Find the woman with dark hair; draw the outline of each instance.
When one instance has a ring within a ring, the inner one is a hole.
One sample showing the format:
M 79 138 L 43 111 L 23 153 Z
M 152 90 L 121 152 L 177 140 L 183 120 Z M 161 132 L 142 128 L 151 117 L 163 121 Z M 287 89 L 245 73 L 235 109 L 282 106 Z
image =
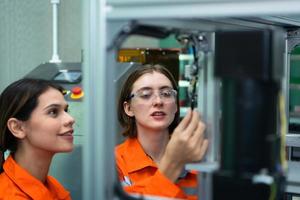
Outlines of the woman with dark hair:
M 50 82 L 45 80 L 29 79 L 21 79 L 8 86 L 2 93 L 0 97 L 0 194 L 0 200 L 23 200 L 27 199 L 40 200 L 70 200 L 70 193 L 64 189 L 62 185 L 52 177 L 48 175 L 49 168 L 54 155 L 59 152 L 69 152 L 73 150 L 73 125 L 75 121 L 68 113 L 68 105 L 64 98 L 63 92 L 63 88 Z M 5 160 L 3 154 L 9 150 L 9 155 Z
M 129 137 L 124 142 L 116 147 L 116 160 L 119 178 L 127 192 L 134 193 L 185 199 L 196 199 L 197 185 L 197 173 L 185 170 L 184 165 L 188 163 L 198 161 L 202 159 L 208 146 L 208 142 L 204 137 L 205 124 L 199 119 L 199 112 L 189 110 L 187 114 L 178 125 L 179 109 L 177 91 L 177 84 L 170 72 L 162 66 L 157 64 L 155 65 L 148 64 L 140 67 L 129 75 L 122 88 L 118 104 L 118 117 L 119 121 L 124 128 L 123 136 Z

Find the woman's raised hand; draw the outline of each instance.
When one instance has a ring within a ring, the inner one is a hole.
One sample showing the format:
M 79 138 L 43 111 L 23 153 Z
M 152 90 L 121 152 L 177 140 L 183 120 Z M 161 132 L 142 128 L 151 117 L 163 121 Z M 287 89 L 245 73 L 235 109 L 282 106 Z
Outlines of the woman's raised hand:
M 187 163 L 199 161 L 203 158 L 208 146 L 208 140 L 204 138 L 205 124 L 200 120 L 198 112 L 189 110 L 187 114 L 176 128 L 171 136 L 171 138 L 166 148 L 164 155 L 161 160 L 159 164 L 159 169 L 170 179 L 174 181 L 177 179 L 185 164 Z

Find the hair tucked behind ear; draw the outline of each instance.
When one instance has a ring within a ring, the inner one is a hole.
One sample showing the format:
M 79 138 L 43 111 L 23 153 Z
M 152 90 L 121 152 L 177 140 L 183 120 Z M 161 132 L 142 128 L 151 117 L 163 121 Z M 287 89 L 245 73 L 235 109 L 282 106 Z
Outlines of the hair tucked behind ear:
M 17 149 L 17 140 L 9 130 L 7 127 L 7 123 L 10 118 L 15 118 L 22 121 L 26 121 L 30 118 L 31 114 L 38 104 L 38 100 L 39 96 L 45 92 L 50 88 L 58 89 L 63 95 L 63 89 L 62 87 L 51 82 L 46 80 L 36 79 L 21 79 L 11 84 L 4 90 L 0 96 L 0 159 L 0 171 L 3 171 L 4 153 L 7 149 L 13 154 Z

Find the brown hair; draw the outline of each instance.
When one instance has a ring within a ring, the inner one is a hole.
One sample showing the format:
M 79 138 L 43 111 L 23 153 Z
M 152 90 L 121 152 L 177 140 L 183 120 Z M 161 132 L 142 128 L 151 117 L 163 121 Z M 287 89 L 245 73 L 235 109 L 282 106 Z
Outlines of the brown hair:
M 11 118 L 17 118 L 18 120 L 27 121 L 30 117 L 32 112 L 38 104 L 38 97 L 51 87 L 58 90 L 63 94 L 64 89 L 60 86 L 46 80 L 36 79 L 28 79 L 24 78 L 17 81 L 11 84 L 4 90 L 0 96 L 0 172 L 3 172 L 4 153 L 7 149 L 13 154 L 17 149 L 17 140 L 9 130 L 7 127 L 7 121 Z
M 131 73 L 123 85 L 119 98 L 118 105 L 118 119 L 124 130 L 122 133 L 123 136 L 128 136 L 132 138 L 137 136 L 137 132 L 136 128 L 135 119 L 134 117 L 130 117 L 125 113 L 123 103 L 126 101 L 131 101 L 129 100 L 128 100 L 131 94 L 133 85 L 136 81 L 139 78 L 143 75 L 149 73 L 158 72 L 164 75 L 171 81 L 172 86 L 176 91 L 177 89 L 177 84 L 172 74 L 163 66 L 159 64 L 145 64 L 140 66 L 135 70 L 135 71 Z M 169 127 L 169 131 L 171 134 L 177 125 L 179 120 L 179 111 L 178 96 L 177 98 L 177 102 L 178 112 L 176 112 L 175 117 L 173 121 L 170 125 Z

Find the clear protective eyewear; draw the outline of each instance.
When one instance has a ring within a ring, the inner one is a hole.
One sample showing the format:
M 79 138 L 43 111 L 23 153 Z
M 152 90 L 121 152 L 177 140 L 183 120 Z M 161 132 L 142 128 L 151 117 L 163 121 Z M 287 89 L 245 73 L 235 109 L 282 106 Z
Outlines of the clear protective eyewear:
M 138 90 L 137 92 L 130 95 L 128 99 L 129 100 L 135 98 L 136 98 L 142 101 L 147 102 L 153 101 L 157 96 L 157 94 L 155 94 L 155 90 L 151 89 L 141 89 L 143 90 Z M 175 101 L 175 100 L 177 96 L 177 91 L 171 88 L 165 88 L 158 90 L 158 96 L 159 96 L 162 101 L 166 102 L 170 102 Z

